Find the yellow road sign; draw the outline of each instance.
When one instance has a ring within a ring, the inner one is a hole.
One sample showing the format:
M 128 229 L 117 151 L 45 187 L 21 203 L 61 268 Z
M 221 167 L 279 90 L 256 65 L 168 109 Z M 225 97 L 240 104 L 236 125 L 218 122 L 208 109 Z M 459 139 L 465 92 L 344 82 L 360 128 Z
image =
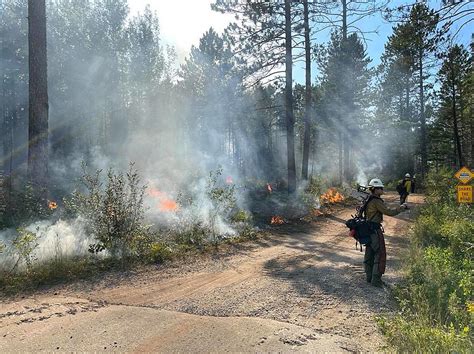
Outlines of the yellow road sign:
M 458 185 L 457 188 L 457 198 L 459 203 L 472 203 L 473 201 L 473 187 L 469 185 L 468 186 L 464 185 Z
M 458 179 L 461 183 L 466 184 L 472 179 L 474 175 L 473 174 L 470 169 L 464 166 L 460 170 L 455 173 L 454 177 Z

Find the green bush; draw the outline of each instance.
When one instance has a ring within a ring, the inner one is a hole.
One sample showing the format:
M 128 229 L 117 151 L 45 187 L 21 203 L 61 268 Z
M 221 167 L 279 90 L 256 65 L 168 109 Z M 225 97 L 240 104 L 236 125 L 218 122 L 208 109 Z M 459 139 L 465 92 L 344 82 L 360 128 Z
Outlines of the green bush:
M 178 244 L 200 248 L 204 245 L 208 238 L 208 235 L 211 234 L 211 230 L 207 227 L 206 227 L 202 221 L 194 219 L 192 220 L 188 220 L 169 231 L 172 236 L 173 241 Z
M 38 245 L 38 236 L 34 233 L 20 227 L 17 231 L 17 235 L 12 242 L 12 246 L 13 252 L 18 258 L 15 267 L 21 262 L 25 263 L 27 273 L 30 272 L 33 266 L 33 262 L 35 259 L 34 252 Z
M 87 173 L 84 165 L 84 173 L 81 180 L 86 191 L 75 191 L 71 198 L 65 200 L 65 205 L 69 211 L 83 217 L 88 221 L 87 226 L 89 233 L 95 237 L 97 243 L 90 246 L 90 252 L 96 253 L 106 250 L 114 257 L 126 258 L 139 255 L 136 238 L 144 239 L 149 230 L 144 224 L 144 211 L 143 200 L 146 187 L 141 184 L 140 177 L 131 163 L 127 174 L 116 173 L 110 168 L 107 174 L 104 184 L 101 179 L 101 169 L 92 174 Z
M 218 218 L 221 217 L 226 218 L 230 218 L 230 211 L 234 208 L 236 203 L 235 190 L 235 186 L 227 184 L 220 183 L 220 180 L 223 170 L 220 166 L 216 171 L 211 171 L 207 180 L 206 188 L 206 192 L 212 204 L 209 215 L 209 228 L 211 232 L 212 241 L 215 245 L 219 240 L 220 235 L 217 229 Z
M 231 218 L 231 221 L 236 223 L 239 222 L 247 222 L 251 221 L 252 217 L 252 215 L 248 212 L 244 210 L 239 210 L 233 214 Z
M 407 275 L 405 281 L 394 291 L 400 306 L 400 314 L 391 319 L 386 319 L 381 322 L 383 329 L 388 336 L 390 342 L 400 351 L 431 352 L 467 352 L 472 346 L 472 323 L 473 279 L 474 269 L 472 255 L 474 240 L 474 213 L 471 206 L 458 205 L 455 200 L 455 192 L 452 171 L 444 170 L 437 174 L 428 174 L 427 179 L 427 202 L 414 224 L 409 253 L 405 269 Z
M 19 225 L 26 225 L 36 221 L 44 219 L 50 216 L 54 212 L 48 208 L 48 201 L 44 199 L 44 189 L 35 188 L 29 183 L 23 179 L 19 178 L 16 184 L 13 186 L 11 177 L 4 177 L 0 176 L 0 230 L 7 228 L 15 228 Z
M 171 248 L 162 242 L 155 242 L 150 245 L 150 247 L 147 255 L 147 259 L 149 262 L 156 263 L 162 263 L 167 260 L 172 258 L 172 252 Z
M 397 352 L 406 353 L 469 353 L 472 348 L 472 343 L 470 337 L 471 334 L 467 326 L 462 331 L 458 331 L 451 327 L 444 328 L 432 327 L 423 323 L 418 323 L 412 320 L 408 320 L 401 316 L 397 316 L 393 318 L 383 318 L 378 320 L 385 333 L 391 340 L 392 344 L 396 344 Z

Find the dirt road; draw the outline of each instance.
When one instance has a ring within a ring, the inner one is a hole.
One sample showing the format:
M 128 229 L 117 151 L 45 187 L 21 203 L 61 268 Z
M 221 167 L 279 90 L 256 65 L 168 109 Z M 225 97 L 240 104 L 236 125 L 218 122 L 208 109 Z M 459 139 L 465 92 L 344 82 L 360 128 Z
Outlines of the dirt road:
M 351 214 L 352 208 L 346 208 L 310 224 L 284 227 L 263 240 L 238 246 L 221 254 L 197 260 L 193 263 L 154 269 L 120 278 L 111 276 L 96 284 L 87 282 L 61 288 L 29 298 L 0 305 L 0 348 L 4 351 L 85 351 L 190 351 L 194 352 L 225 351 L 296 351 L 343 352 L 374 351 L 382 349 L 385 341 L 377 329 L 374 316 L 394 309 L 389 290 L 375 288 L 365 282 L 362 265 L 363 254 L 355 249 L 355 244 L 347 235 L 347 229 L 343 223 Z M 388 268 L 384 280 L 392 285 L 400 278 L 400 253 L 409 244 L 406 235 L 414 209 L 393 218 L 386 217 L 385 224 L 388 258 Z M 422 202 L 422 196 L 412 195 L 409 202 L 413 206 Z M 395 195 L 389 195 L 386 200 L 395 200 Z

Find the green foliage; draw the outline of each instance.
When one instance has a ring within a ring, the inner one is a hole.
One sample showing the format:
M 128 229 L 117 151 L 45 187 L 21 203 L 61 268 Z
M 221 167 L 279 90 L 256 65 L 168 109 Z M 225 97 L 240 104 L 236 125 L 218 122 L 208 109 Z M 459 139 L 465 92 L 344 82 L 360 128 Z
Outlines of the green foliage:
M 0 297 L 19 293 L 33 291 L 41 287 L 70 282 L 80 279 L 89 279 L 107 271 L 118 268 L 119 264 L 115 260 L 110 258 L 100 259 L 92 257 L 82 257 L 58 258 L 39 264 L 35 264 L 29 272 L 0 272 Z
M 114 257 L 126 258 L 130 256 L 137 256 L 136 239 L 141 237 L 148 232 L 148 228 L 144 225 L 144 211 L 143 200 L 146 187 L 141 184 L 140 178 L 132 163 L 126 174 L 114 172 L 111 168 L 107 173 L 105 184 L 101 180 L 101 171 L 99 170 L 92 174 L 87 173 L 84 166 L 84 173 L 81 180 L 85 188 L 85 192 L 75 191 L 70 199 L 65 200 L 65 205 L 69 210 L 86 219 L 88 231 L 96 238 L 97 243 L 90 246 L 90 252 L 95 253 L 106 250 Z
M 425 183 L 427 200 L 426 200 L 428 205 L 438 204 L 449 205 L 456 205 L 456 189 L 455 187 L 457 183 L 456 179 L 453 177 L 456 171 L 446 168 L 441 168 L 439 171 L 430 173 L 427 175 Z
M 314 207 L 315 203 L 319 202 L 319 198 L 322 193 L 323 195 L 323 189 L 325 188 L 325 184 L 323 180 L 320 176 L 310 176 L 308 183 L 303 193 L 302 198 L 304 204 L 309 207 Z
M 408 260 L 405 266 L 407 275 L 404 283 L 396 289 L 395 293 L 401 308 L 400 314 L 389 320 L 382 321 L 382 327 L 389 338 L 390 342 L 402 351 L 466 352 L 472 345 L 471 331 L 472 327 L 472 299 L 474 287 L 473 279 L 474 265 L 472 258 L 472 251 L 474 243 L 474 212 L 470 206 L 458 205 L 454 200 L 453 175 L 451 171 L 444 170 L 439 173 L 431 173 L 427 178 L 427 201 L 414 225 Z
M 36 233 L 27 230 L 22 228 L 17 229 L 18 234 L 14 240 L 12 241 L 13 253 L 18 256 L 18 260 L 15 266 L 21 261 L 26 265 L 27 272 L 30 272 L 33 266 L 33 262 L 35 259 L 34 252 L 38 245 L 38 237 Z
M 53 211 L 48 208 L 48 201 L 43 199 L 44 190 L 36 188 L 36 189 L 29 183 L 24 181 L 20 181 L 20 187 L 15 187 L 11 185 L 11 177 L 3 179 L 3 184 L 0 179 L 0 230 L 5 228 L 16 227 L 19 225 L 28 224 L 48 217 L 52 215 Z
M 233 222 L 247 222 L 251 221 L 252 217 L 252 215 L 248 212 L 244 210 L 238 210 L 237 212 L 232 215 L 231 220 Z
M 172 252 L 171 248 L 164 243 L 162 242 L 155 242 L 150 245 L 150 247 L 147 255 L 147 259 L 149 262 L 158 263 L 162 263 L 167 260 L 172 258 Z
M 200 248 L 204 245 L 211 231 L 202 221 L 197 219 L 193 217 L 192 219 L 188 219 L 188 221 L 183 223 L 180 227 L 175 228 L 172 230 L 170 232 L 175 243 L 184 245 L 189 246 Z
M 206 191 L 207 195 L 212 202 L 212 206 L 210 210 L 209 221 L 209 226 L 211 233 L 213 242 L 217 243 L 220 235 L 217 229 L 218 218 L 221 217 L 228 218 L 230 212 L 234 207 L 236 202 L 235 193 L 235 186 L 227 184 L 222 185 L 219 181 L 223 171 L 220 166 L 216 171 L 211 171 L 208 178 L 206 186 Z
M 255 240 L 259 237 L 260 233 L 260 232 L 255 229 L 255 228 L 248 224 L 245 224 L 238 232 L 238 238 L 241 240 Z
M 396 343 L 397 352 L 424 353 L 422 352 L 437 353 L 468 353 L 472 347 L 469 328 L 467 327 L 461 331 L 456 331 L 452 326 L 442 330 L 438 327 L 433 327 L 423 324 L 419 324 L 410 320 L 407 320 L 400 316 L 389 319 L 380 318 L 379 323 L 388 337 L 392 339 L 392 343 Z

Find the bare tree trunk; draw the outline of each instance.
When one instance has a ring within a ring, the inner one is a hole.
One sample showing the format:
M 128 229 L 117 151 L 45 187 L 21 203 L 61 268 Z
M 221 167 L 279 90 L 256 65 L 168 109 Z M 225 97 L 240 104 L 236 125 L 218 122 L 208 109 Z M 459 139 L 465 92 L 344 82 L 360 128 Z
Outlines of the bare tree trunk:
M 11 148 L 9 144 L 9 134 L 8 134 L 10 126 L 9 121 L 10 116 L 8 111 L 7 103 L 8 99 L 7 86 L 7 79 L 4 75 L 2 78 L 2 116 L 3 120 L 2 125 L 2 151 L 3 151 L 1 159 L 1 165 L 2 171 L 6 176 L 7 172 L 7 163 L 8 159 L 7 157 L 10 152 Z
M 291 0 L 285 0 L 285 40 L 286 54 L 285 58 L 286 74 L 285 97 L 286 118 L 287 132 L 287 145 L 288 177 L 288 192 L 293 193 L 296 189 L 296 169 L 295 158 L 294 135 L 294 122 L 292 84 L 292 67 L 293 63 L 292 58 L 292 44 L 291 21 Z
M 42 189 L 42 196 L 46 198 L 48 177 L 48 100 L 47 77 L 46 15 L 45 0 L 28 0 L 28 20 L 29 26 L 28 31 L 29 53 L 29 130 L 28 165 L 28 179 L 33 186 Z
M 311 101 L 312 96 L 311 83 L 311 56 L 310 58 L 311 51 L 309 17 L 308 0 L 304 0 L 304 21 L 305 43 L 305 62 L 306 66 L 305 75 L 306 82 L 305 93 L 305 110 L 304 133 L 303 151 L 302 172 L 302 178 L 306 181 L 308 178 L 308 168 L 310 145 L 310 136 L 311 130 L 310 123 Z
M 342 141 L 340 147 L 342 151 L 340 155 L 342 162 L 342 167 L 340 172 L 342 175 L 341 180 L 341 184 L 348 181 L 350 172 L 349 174 L 350 165 L 349 167 L 350 145 L 347 126 L 351 123 L 349 118 L 351 115 L 349 111 L 352 107 L 352 103 L 348 100 L 344 102 L 345 111 L 344 114 L 346 121 L 341 120 L 341 123 L 344 127 L 342 131 Z M 347 70 L 347 36 L 348 32 L 347 21 L 347 0 L 342 0 L 342 36 L 344 52 L 343 53 L 343 60 L 344 70 Z M 344 95 L 346 99 L 350 96 L 349 92 L 351 89 L 349 81 L 345 89 Z
M 339 185 L 342 185 L 343 179 L 343 135 L 341 131 L 341 129 L 338 134 L 338 147 L 339 157 L 338 155 L 339 161 Z
M 421 176 L 423 181 L 425 176 L 427 169 L 427 156 L 426 125 L 426 121 L 424 105 L 425 104 L 424 95 L 424 91 L 423 68 L 423 50 L 424 49 L 420 48 L 419 55 L 419 72 L 420 106 L 420 123 L 421 127 L 420 131 L 421 135 Z
M 453 82 L 451 87 L 452 93 L 452 104 L 453 126 L 453 131 L 456 149 L 457 165 L 458 168 L 461 168 L 464 164 L 461 145 L 460 138 L 456 108 L 456 90 L 454 82 Z M 453 79 L 454 81 L 454 77 L 453 75 Z
M 407 76 L 405 84 L 405 113 L 403 118 L 408 121 L 409 121 L 410 117 L 409 118 L 410 108 L 410 101 L 409 97 L 410 93 L 410 86 L 409 77 Z

